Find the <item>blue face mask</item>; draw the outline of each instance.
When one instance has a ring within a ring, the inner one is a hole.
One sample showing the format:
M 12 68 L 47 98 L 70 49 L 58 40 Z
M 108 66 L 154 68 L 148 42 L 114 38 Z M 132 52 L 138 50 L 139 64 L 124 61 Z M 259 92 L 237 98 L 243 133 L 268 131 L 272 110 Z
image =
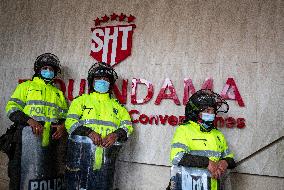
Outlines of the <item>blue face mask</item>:
M 108 92 L 110 85 L 111 84 L 107 81 L 103 80 L 95 80 L 94 85 L 94 90 L 100 93 L 104 93 Z
M 51 71 L 47 69 L 45 70 L 41 70 L 41 76 L 44 78 L 49 79 L 53 79 L 55 74 L 54 71 Z
M 202 114 L 202 118 L 201 119 L 206 122 L 213 122 L 215 118 L 215 114 L 203 113 Z

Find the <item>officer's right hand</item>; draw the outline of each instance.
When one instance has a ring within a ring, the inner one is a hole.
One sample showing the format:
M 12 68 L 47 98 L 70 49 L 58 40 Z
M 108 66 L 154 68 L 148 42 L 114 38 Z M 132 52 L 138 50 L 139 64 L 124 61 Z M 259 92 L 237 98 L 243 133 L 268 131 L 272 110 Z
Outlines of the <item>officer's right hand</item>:
M 218 177 L 217 171 L 218 169 L 218 163 L 213 161 L 209 160 L 208 169 L 210 172 L 212 176 L 212 178 L 217 179 Z
M 90 137 L 91 139 L 95 145 L 100 146 L 102 142 L 102 140 L 101 135 L 93 131 L 88 135 L 89 139 Z
M 27 121 L 27 122 L 32 129 L 33 133 L 36 135 L 41 135 L 43 131 L 43 127 L 40 123 L 35 120 L 31 118 Z

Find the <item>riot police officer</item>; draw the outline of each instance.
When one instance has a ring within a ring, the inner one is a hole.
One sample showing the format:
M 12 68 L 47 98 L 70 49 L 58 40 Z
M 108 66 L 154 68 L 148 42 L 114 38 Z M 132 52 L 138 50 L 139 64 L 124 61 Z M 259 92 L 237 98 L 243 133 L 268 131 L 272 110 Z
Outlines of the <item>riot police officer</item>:
M 113 86 L 117 78 L 117 75 L 113 68 L 105 63 L 101 62 L 95 64 L 88 70 L 88 82 L 90 94 L 84 94 L 74 99 L 70 106 L 65 124 L 70 137 L 68 147 L 68 156 L 66 177 L 67 181 L 67 189 L 101 189 L 112 189 L 113 181 L 115 159 L 120 147 L 118 142 L 125 142 L 133 131 L 131 119 L 129 114 L 125 107 L 119 103 L 117 99 L 113 98 L 111 94 Z
M 7 114 L 10 120 L 14 122 L 17 128 L 16 135 L 15 133 L 14 151 L 13 155 L 10 157 L 8 165 L 8 175 L 10 179 L 9 188 L 12 190 L 27 189 L 29 184 L 24 184 L 22 177 L 29 175 L 29 174 L 23 175 L 23 172 L 31 172 L 30 164 L 37 164 L 40 168 L 42 163 L 37 163 L 36 158 L 32 158 L 33 155 L 28 152 L 30 151 L 35 152 L 40 149 L 49 147 L 51 139 L 57 139 L 61 138 L 65 131 L 64 125 L 67 109 L 67 103 L 62 91 L 56 88 L 53 84 L 54 79 L 61 71 L 58 57 L 56 55 L 49 53 L 44 53 L 36 58 L 34 65 L 34 73 L 32 80 L 29 80 L 18 85 L 12 95 L 7 104 L 6 109 Z M 39 147 L 36 147 L 32 140 L 39 141 Z M 23 171 L 23 167 L 29 170 L 30 171 Z M 50 131 L 54 131 L 53 135 Z
M 209 90 L 200 90 L 193 94 L 186 105 L 185 112 L 185 119 L 184 123 L 178 126 L 174 134 L 171 145 L 171 153 L 170 158 L 173 165 L 171 169 L 171 189 L 178 190 L 184 189 L 189 190 L 194 189 L 215 190 L 219 189 L 219 179 L 225 172 L 227 168 L 234 168 L 236 164 L 233 158 L 233 154 L 230 150 L 224 136 L 214 125 L 214 121 L 215 117 L 218 112 L 228 112 L 229 107 L 225 100 L 219 95 Z M 186 178 L 181 176 L 187 176 Z

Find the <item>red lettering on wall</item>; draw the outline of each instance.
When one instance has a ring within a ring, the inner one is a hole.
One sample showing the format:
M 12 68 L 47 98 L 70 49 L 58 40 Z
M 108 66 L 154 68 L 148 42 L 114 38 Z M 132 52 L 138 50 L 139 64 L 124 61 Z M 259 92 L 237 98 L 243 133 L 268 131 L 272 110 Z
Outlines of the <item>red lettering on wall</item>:
M 176 126 L 178 123 L 178 118 L 176 116 L 172 115 L 168 118 L 168 123 L 172 126 Z
M 134 78 L 132 81 L 131 99 L 131 103 L 134 104 L 144 104 L 151 100 L 151 99 L 153 96 L 154 92 L 154 88 L 152 84 L 148 81 L 144 79 L 138 79 Z M 137 88 L 138 84 L 142 84 L 147 86 L 147 92 L 148 92 L 145 98 L 143 99 L 138 99 L 137 101 Z
M 127 92 L 128 80 L 123 79 L 122 82 L 122 86 L 121 91 L 120 93 L 119 89 L 115 83 L 113 89 L 114 94 L 121 104 L 126 104 L 127 102 Z
M 228 79 L 220 95 L 225 99 L 230 100 L 235 100 L 237 101 L 239 106 L 242 107 L 244 107 L 245 106 L 242 98 L 240 94 L 236 84 L 233 78 L 228 78 Z
M 172 99 L 176 105 L 180 105 L 180 102 L 177 96 L 176 91 L 173 85 L 171 80 L 168 78 L 166 78 L 162 87 L 159 93 L 155 102 L 156 105 L 159 105 L 163 99 Z M 168 94 L 166 93 L 167 89 L 170 91 L 170 94 Z
M 243 118 L 238 118 L 237 121 L 237 128 L 240 128 L 241 129 L 246 127 L 245 123 L 245 119 Z
M 225 119 L 226 127 L 229 128 L 233 128 L 235 126 L 236 122 L 236 121 L 233 117 L 229 117 Z
M 149 124 L 151 124 L 152 126 L 153 122 L 154 121 L 157 126 L 159 123 L 159 117 L 156 115 L 151 115 L 149 118 Z
M 68 94 L 67 96 L 68 100 L 73 101 L 74 97 L 73 93 L 74 89 L 74 81 L 73 79 L 69 79 L 68 88 Z M 78 94 L 79 96 L 83 94 L 84 93 L 85 93 L 86 84 L 86 80 L 85 79 L 81 79 L 80 84 L 79 94 Z
M 188 101 L 190 96 L 196 92 L 196 91 L 191 79 L 187 78 L 185 78 L 184 81 L 184 94 L 183 101 L 183 105 L 186 105 Z
M 218 127 L 216 128 L 220 128 L 224 127 L 224 123 L 225 123 L 224 119 L 221 117 L 217 116 L 214 121 L 214 126 Z
M 80 96 L 85 93 L 86 87 L 86 80 L 85 79 L 81 79 L 80 83 L 80 87 L 79 94 Z
M 202 85 L 201 89 L 208 89 L 213 90 L 213 79 L 211 78 L 206 78 L 203 84 Z
M 142 114 L 137 110 L 130 110 L 129 113 L 132 119 L 133 124 L 134 123 L 140 123 L 143 125 L 160 125 L 158 124 L 165 125 L 176 126 L 182 123 L 185 117 L 186 116 L 181 116 L 169 115 L 171 116 L 165 115 L 152 115 L 148 116 L 147 114 Z M 244 118 L 236 118 L 230 117 L 224 118 L 219 116 L 215 119 L 214 123 L 216 127 L 221 128 L 225 126 L 226 124 L 226 128 L 234 128 L 237 124 L 237 128 L 241 129 L 245 127 L 245 122 Z
M 178 124 L 184 123 L 183 122 L 185 118 L 185 116 L 179 116 L 179 123 Z
M 133 124 L 134 123 L 138 123 L 140 121 L 138 119 L 134 119 L 133 114 L 137 114 L 141 113 L 137 110 L 132 110 L 128 112 L 130 113 L 129 114 L 132 119 Z
M 68 95 L 67 96 L 68 100 L 73 101 L 74 97 L 73 96 L 74 80 L 73 79 L 69 79 L 68 90 Z
M 149 121 L 149 117 L 145 114 L 141 114 L 139 118 L 139 122 L 142 124 L 146 125 Z
M 168 115 L 162 116 L 163 115 L 159 115 L 159 119 L 160 119 L 162 125 L 165 125 L 168 118 Z
M 129 113 L 132 119 L 133 123 L 140 123 L 144 124 L 157 125 L 161 124 L 164 125 L 168 124 L 172 126 L 175 126 L 183 122 L 185 116 L 151 115 L 142 114 L 137 110 L 131 110 Z M 134 78 L 132 81 L 131 98 L 131 104 L 143 104 L 149 102 L 153 96 L 154 92 L 154 88 L 152 83 L 144 79 L 138 79 Z M 175 89 L 170 79 L 166 78 L 160 91 L 155 102 L 156 105 L 160 105 L 161 101 L 164 99 L 172 99 L 176 105 L 180 105 L 180 103 Z M 242 98 L 239 92 L 236 84 L 233 78 L 228 78 L 228 79 L 221 93 L 223 98 L 231 100 L 236 100 L 239 106 L 244 107 L 244 103 Z M 215 121 L 215 125 L 219 128 L 226 126 L 228 128 L 234 128 L 235 126 L 240 129 L 247 127 L 244 118 L 237 118 L 229 117 L 225 118 L 221 117 L 216 117 Z M 127 92 L 128 80 L 122 80 L 121 92 L 115 84 L 114 89 L 114 93 L 117 98 L 121 103 L 126 104 L 127 102 Z M 195 89 L 191 79 L 187 78 L 184 81 L 184 93 L 183 104 L 186 104 L 190 95 L 194 93 Z M 137 100 L 137 89 L 138 84 L 146 85 L 147 89 L 147 94 L 145 98 Z M 74 91 L 74 80 L 69 78 L 68 83 L 68 92 L 67 96 L 68 100 L 72 101 L 74 97 L 73 95 Z M 63 80 L 59 79 L 55 79 L 54 82 L 57 87 L 62 90 L 65 95 L 66 90 L 66 86 Z M 202 89 L 209 89 L 213 88 L 213 78 L 207 78 L 202 85 Z M 80 84 L 79 95 L 82 95 L 86 90 L 86 80 L 81 78 Z M 19 79 L 18 82 L 21 83 L 30 79 Z

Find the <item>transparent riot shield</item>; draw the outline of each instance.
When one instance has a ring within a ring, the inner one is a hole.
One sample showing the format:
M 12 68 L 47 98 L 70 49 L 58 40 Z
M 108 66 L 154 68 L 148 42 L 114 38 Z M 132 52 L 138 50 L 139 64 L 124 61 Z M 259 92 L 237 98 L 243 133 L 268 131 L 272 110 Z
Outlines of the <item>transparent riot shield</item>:
M 67 156 L 66 173 L 65 177 L 66 181 L 67 190 L 111 190 L 113 187 L 113 181 L 115 169 L 115 162 L 121 146 L 119 143 L 116 143 L 109 148 L 104 148 L 95 146 L 90 138 L 83 136 L 74 135 L 69 138 L 68 145 Z M 96 158 L 101 158 L 101 163 L 100 168 L 95 169 Z M 95 156 L 100 152 L 101 156 Z
M 65 153 L 66 146 L 65 139 L 57 140 L 51 140 L 48 146 L 42 147 L 42 138 L 33 134 L 31 127 L 23 127 L 22 134 L 22 141 L 21 164 L 21 176 L 20 189 L 23 190 L 61 190 L 65 189 L 64 184 Z
M 86 190 L 91 188 L 90 186 L 92 166 L 93 160 L 93 155 L 95 148 L 91 139 L 87 137 L 75 135 L 68 139 L 67 159 L 66 168 L 66 173 L 65 177 L 66 181 L 66 186 L 68 190 Z
M 206 169 L 190 167 L 175 166 L 171 166 L 171 185 L 170 189 L 173 190 L 211 190 L 211 176 L 210 172 Z

